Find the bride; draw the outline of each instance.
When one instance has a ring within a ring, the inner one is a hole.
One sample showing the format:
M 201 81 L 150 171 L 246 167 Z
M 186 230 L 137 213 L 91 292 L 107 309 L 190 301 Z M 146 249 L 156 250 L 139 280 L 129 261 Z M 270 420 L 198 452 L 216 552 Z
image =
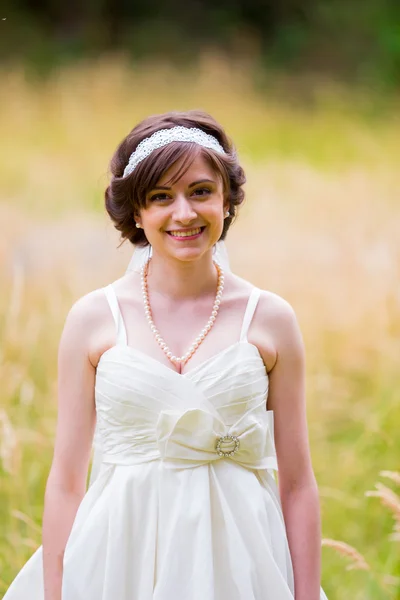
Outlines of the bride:
M 43 544 L 19 572 L 4 600 L 172 600 L 316 600 L 327 599 L 320 585 L 320 518 L 318 492 L 310 456 L 306 417 L 304 348 L 296 316 L 289 303 L 271 291 L 263 291 L 231 272 L 223 242 L 244 198 L 245 177 L 232 143 L 221 126 L 209 115 L 198 110 L 151 116 L 136 126 L 118 146 L 111 161 L 112 178 L 105 194 L 106 210 L 123 238 L 136 248 L 129 268 L 121 278 L 78 299 L 68 314 L 60 342 L 58 364 L 58 416 L 54 455 L 46 487 L 43 523 Z M 89 488 L 86 484 L 93 444 L 95 449 Z

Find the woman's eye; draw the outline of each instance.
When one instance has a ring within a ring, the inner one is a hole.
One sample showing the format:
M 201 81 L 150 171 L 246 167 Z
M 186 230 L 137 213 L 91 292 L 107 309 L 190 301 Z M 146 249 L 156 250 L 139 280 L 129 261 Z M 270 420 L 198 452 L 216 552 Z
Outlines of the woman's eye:
M 212 193 L 210 192 L 212 191 L 208 188 L 199 188 L 195 190 L 195 192 L 196 196 L 199 191 L 200 193 L 201 196 L 206 195 Z
M 163 193 L 159 193 L 150 197 L 151 202 L 152 201 L 159 200 L 165 200 L 169 198 L 167 194 Z

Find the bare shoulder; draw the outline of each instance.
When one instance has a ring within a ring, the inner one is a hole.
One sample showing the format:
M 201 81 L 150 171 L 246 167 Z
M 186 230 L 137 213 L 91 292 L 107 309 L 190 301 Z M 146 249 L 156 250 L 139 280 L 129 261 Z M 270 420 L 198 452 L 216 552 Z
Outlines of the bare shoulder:
M 285 299 L 281 296 L 271 291 L 261 290 L 258 309 L 258 318 L 270 327 L 276 330 L 281 330 L 282 327 L 287 328 L 292 327 L 297 319 L 293 306 Z
M 270 291 L 262 290 L 255 318 L 259 331 L 273 344 L 275 357 L 274 367 L 279 357 L 283 359 L 302 362 L 304 355 L 304 345 L 302 335 L 296 313 L 292 305 L 285 299 L 277 294 Z
M 272 324 L 271 321 L 278 326 L 292 322 L 296 319 L 295 311 L 290 303 L 280 295 L 271 291 L 260 289 L 260 296 L 257 307 L 255 320 L 262 321 L 266 324 Z M 240 295 L 247 297 L 255 287 L 252 283 L 236 275 L 232 275 L 233 288 L 239 291 Z
M 102 333 L 108 323 L 107 331 L 112 336 L 113 320 L 103 288 L 98 288 L 77 299 L 71 307 L 67 315 L 62 336 L 62 341 L 75 346 L 82 354 L 86 354 L 93 366 L 97 365 L 96 355 L 101 353 L 102 349 Z M 107 344 L 106 338 L 103 343 Z M 109 346 L 114 342 L 111 340 Z
M 76 300 L 71 307 L 67 315 L 67 321 L 71 327 L 83 327 L 85 332 L 87 333 L 93 325 L 98 321 L 99 317 L 104 316 L 107 305 L 104 290 L 99 288 L 88 293 Z
M 278 360 L 278 355 L 287 354 L 287 349 L 296 350 L 301 353 L 302 337 L 294 308 L 285 298 L 274 292 L 261 289 L 259 300 L 248 333 L 248 341 L 257 347 L 265 364 L 266 368 L 268 372 L 272 371 Z M 241 280 L 242 289 L 248 294 L 255 287 L 246 280 Z

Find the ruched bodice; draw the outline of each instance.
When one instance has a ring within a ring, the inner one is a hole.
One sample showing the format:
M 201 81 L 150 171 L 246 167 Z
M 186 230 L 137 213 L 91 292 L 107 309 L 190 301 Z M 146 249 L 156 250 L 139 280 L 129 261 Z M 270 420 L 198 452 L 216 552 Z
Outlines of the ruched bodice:
M 102 462 L 110 464 L 136 464 L 161 459 L 171 467 L 192 467 L 214 461 L 232 460 L 248 468 L 277 468 L 273 432 L 273 412 L 265 410 L 268 387 L 268 378 L 264 364 L 256 347 L 243 340 L 212 357 L 183 375 L 129 346 L 118 345 L 111 348 L 102 355 L 97 368 L 95 395 L 98 420 L 98 440 L 102 453 Z M 235 436 L 239 445 L 235 452 L 233 442 L 225 438 L 220 443 L 221 456 L 217 450 L 217 441 L 226 436 Z
M 126 332 L 114 287 L 110 284 L 104 290 L 116 324 L 116 344 L 100 355 L 95 380 L 95 400 L 97 419 L 94 441 L 95 452 L 90 486 L 78 509 L 64 554 L 62 600 L 268 600 L 294 600 L 293 569 L 275 474 L 278 468 L 274 438 L 274 412 L 267 409 L 269 377 L 258 349 L 247 340 L 247 332 L 261 292 L 255 287 L 249 297 L 239 340 L 182 374 L 127 344 Z M 4 600 L 44 600 L 41 546 L 22 569 L 7 592 Z M 321 600 L 327 599 L 321 587 Z

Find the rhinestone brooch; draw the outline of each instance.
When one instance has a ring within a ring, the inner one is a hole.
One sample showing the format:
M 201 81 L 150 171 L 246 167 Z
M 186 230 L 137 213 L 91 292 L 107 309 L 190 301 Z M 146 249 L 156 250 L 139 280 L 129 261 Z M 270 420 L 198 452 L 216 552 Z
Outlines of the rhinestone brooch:
M 240 442 L 238 438 L 238 437 L 230 435 L 224 435 L 226 436 L 219 437 L 217 441 L 216 448 L 217 453 L 221 456 L 225 457 L 229 457 L 234 455 L 238 450 L 240 446 Z M 233 450 L 232 450 L 228 452 L 223 452 L 221 449 L 221 443 L 223 443 L 224 442 L 234 442 L 235 445 Z

